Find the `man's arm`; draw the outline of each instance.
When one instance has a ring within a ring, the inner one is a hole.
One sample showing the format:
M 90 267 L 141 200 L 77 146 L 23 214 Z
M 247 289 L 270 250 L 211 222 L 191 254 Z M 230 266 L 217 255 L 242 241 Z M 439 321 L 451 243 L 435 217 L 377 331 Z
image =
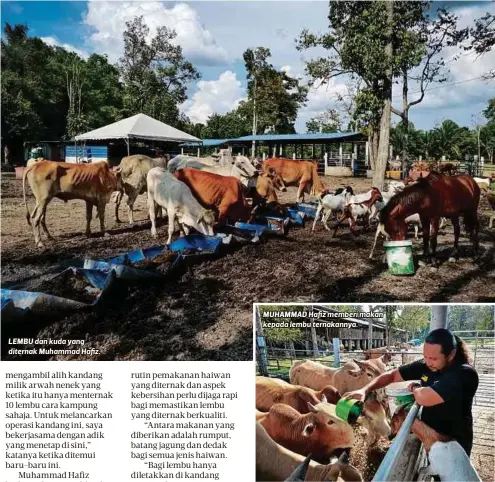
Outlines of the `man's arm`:
M 358 399 L 356 400 L 364 401 L 365 397 L 370 393 L 375 390 L 385 387 L 392 383 L 404 381 L 397 368 L 391 371 L 384 373 L 373 380 L 364 387 L 358 390 L 347 393 L 344 398 Z
M 439 404 L 444 403 L 444 399 L 434 390 L 430 387 L 421 387 L 416 385 L 411 388 L 416 401 L 419 405 L 428 407 L 430 406 L 434 406 Z

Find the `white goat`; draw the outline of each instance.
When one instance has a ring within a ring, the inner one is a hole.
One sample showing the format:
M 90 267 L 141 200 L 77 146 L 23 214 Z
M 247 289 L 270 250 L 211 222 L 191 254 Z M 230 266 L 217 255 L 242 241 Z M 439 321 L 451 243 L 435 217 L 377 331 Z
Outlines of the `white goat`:
M 348 199 L 353 193 L 352 188 L 348 186 L 347 187 L 336 190 L 335 193 L 325 195 L 319 202 L 312 229 L 313 232 L 320 215 L 323 210 L 322 221 L 325 228 L 330 231 L 327 223 L 329 218 L 332 213 L 342 212 Z

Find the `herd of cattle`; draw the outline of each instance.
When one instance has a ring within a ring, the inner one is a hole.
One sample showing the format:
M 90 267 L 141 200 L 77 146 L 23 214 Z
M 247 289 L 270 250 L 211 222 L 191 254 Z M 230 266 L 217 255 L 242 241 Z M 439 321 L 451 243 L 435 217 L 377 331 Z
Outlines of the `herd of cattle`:
M 349 465 L 347 457 L 358 444 L 371 449 L 380 437 L 388 438 L 392 433 L 387 396 L 380 389 L 367 398 L 357 422 L 359 431 L 337 416 L 335 406 L 343 394 L 363 387 L 386 370 L 391 358 L 389 353 L 372 354 L 370 359 L 363 361 L 350 361 L 340 368 L 331 368 L 310 360 L 294 361 L 290 371 L 290 383 L 275 378 L 257 377 L 256 382 L 256 469 L 257 481 L 305 480 L 289 478 L 310 453 L 312 461 L 308 466 L 307 480 L 320 481 L 355 481 L 364 479 L 355 466 Z M 361 444 L 357 443 L 356 437 L 362 437 Z
M 155 220 L 163 208 L 168 217 L 168 243 L 170 243 L 177 224 L 181 232 L 187 234 L 192 227 L 202 234 L 213 234 L 213 225 L 239 221 L 251 222 L 264 211 L 275 215 L 284 215 L 287 209 L 278 202 L 277 191 L 285 191 L 287 186 L 298 186 L 296 202 L 304 200 L 304 193 L 313 194 L 318 198 L 319 204 L 313 228 L 321 216 L 325 228 L 329 230 L 328 221 L 331 215 L 337 216 L 335 234 L 344 221 L 348 221 L 351 231 L 355 233 L 356 220 L 362 218 L 366 227 L 370 220 L 377 219 L 380 211 L 394 195 L 404 189 L 406 182 L 391 181 L 386 190 L 372 189 L 365 193 L 355 195 L 351 187 L 341 188 L 332 193 L 327 190 L 318 176 L 316 162 L 273 158 L 256 165 L 244 156 L 234 156 L 226 149 L 215 156 L 200 158 L 179 155 L 168 161 L 163 158 L 155 159 L 142 155 L 134 155 L 123 158 L 119 166 L 111 169 L 107 162 L 88 164 L 73 164 L 48 161 L 29 162 L 23 176 L 23 187 L 28 223 L 32 225 L 36 246 L 43 247 L 40 228 L 51 239 L 45 220 L 46 208 L 51 199 L 55 197 L 63 200 L 80 199 L 86 202 L 86 234 L 90 234 L 93 205 L 97 208 L 101 232 L 105 235 L 105 207 L 114 194 L 115 201 L 115 219 L 119 222 L 119 209 L 124 193 L 127 197 L 129 224 L 133 223 L 134 204 L 138 195 L 147 193 L 152 236 L 156 236 Z M 34 209 L 30 214 L 26 201 L 25 184 L 26 178 L 37 202 Z M 406 222 L 415 226 L 417 236 L 418 226 L 422 223 L 418 214 L 407 217 Z M 495 217 L 491 216 L 490 227 Z

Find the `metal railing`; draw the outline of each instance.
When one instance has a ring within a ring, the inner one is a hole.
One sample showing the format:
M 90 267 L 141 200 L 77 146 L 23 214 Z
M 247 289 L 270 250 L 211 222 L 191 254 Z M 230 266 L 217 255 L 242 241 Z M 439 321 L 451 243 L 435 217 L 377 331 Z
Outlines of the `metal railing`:
M 400 460 L 400 455 L 403 454 L 407 443 L 410 438 L 409 436 L 413 422 L 417 416 L 420 408 L 417 403 L 414 403 L 391 446 L 388 450 L 373 479 L 373 482 L 383 482 L 397 480 L 394 474 L 396 473 Z

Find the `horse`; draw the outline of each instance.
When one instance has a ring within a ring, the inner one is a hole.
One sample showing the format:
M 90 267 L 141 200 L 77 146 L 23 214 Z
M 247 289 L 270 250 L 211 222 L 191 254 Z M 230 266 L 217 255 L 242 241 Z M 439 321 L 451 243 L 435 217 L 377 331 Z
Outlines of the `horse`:
M 475 255 L 477 256 L 479 244 L 478 240 L 479 224 L 477 212 L 480 198 L 480 189 L 472 177 L 467 175 L 447 176 L 432 170 L 427 177 L 418 179 L 417 183 L 409 186 L 391 198 L 389 202 L 380 212 L 380 221 L 379 230 L 388 238 L 395 240 L 404 240 L 407 232 L 407 225 L 404 219 L 413 214 L 418 213 L 421 220 L 423 232 L 423 256 L 428 264 L 436 257 L 437 237 L 441 217 L 450 218 L 454 227 L 454 244 L 453 259 L 459 260 L 458 245 L 460 233 L 459 217 L 463 216 L 465 227 L 470 236 Z M 431 228 L 431 256 L 429 251 L 430 237 Z

